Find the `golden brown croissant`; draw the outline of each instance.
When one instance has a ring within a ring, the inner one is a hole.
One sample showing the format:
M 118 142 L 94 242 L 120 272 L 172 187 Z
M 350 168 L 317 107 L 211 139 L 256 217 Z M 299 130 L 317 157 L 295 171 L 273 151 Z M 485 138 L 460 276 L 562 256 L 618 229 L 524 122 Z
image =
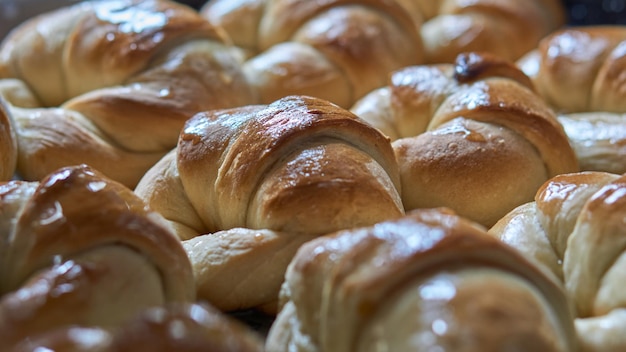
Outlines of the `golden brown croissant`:
M 286 266 L 300 244 L 313 237 L 340 229 L 367 225 L 402 215 L 404 211 L 399 194 L 400 183 L 397 164 L 389 140 L 378 131 L 362 121 L 348 111 L 322 99 L 303 96 L 289 96 L 268 105 L 257 105 L 199 113 L 187 122 L 181 134 L 178 147 L 149 170 L 134 191 L 153 209 L 172 222 L 192 261 L 199 295 L 223 310 L 243 309 L 275 301 Z
M 266 345 L 267 352 L 290 351 L 499 351 L 512 350 L 535 351 L 576 351 L 576 339 L 572 316 L 562 287 L 515 251 L 488 235 L 485 229 L 444 209 L 410 211 L 404 218 L 382 222 L 371 227 L 351 229 L 316 238 L 301 247 L 289 266 L 281 293 L 282 309 L 270 330 Z
M 85 165 L 59 169 L 39 182 L 11 181 L 0 184 L 0 295 L 0 340 L 4 343 L 16 342 L 28 335 L 63 326 L 76 324 L 106 326 L 118 324 L 144 308 L 171 302 L 189 302 L 195 298 L 195 289 L 190 262 L 183 248 L 164 219 L 157 213 L 148 209 L 144 202 L 129 189 Z
M 516 60 L 535 47 L 542 38 L 565 24 L 566 16 L 562 0 L 532 0 L 528 1 L 508 0 L 402 0 L 406 3 L 418 3 L 422 10 L 424 21 L 421 31 L 426 53 L 426 63 L 453 63 L 459 53 L 471 51 L 489 52 L 507 60 Z
M 623 73 L 626 67 L 626 26 L 589 26 L 587 27 L 571 27 L 557 31 L 543 39 L 536 49 L 531 51 L 518 61 L 519 67 L 532 79 L 537 91 L 559 114 L 559 118 L 578 156 L 581 170 L 602 171 L 620 174 L 626 172 L 626 77 Z
M 402 67 L 423 62 L 422 42 L 411 14 L 396 1 L 364 0 L 357 1 L 351 0 L 312 1 L 308 0 L 210 0 L 201 10 L 201 14 L 211 22 L 224 28 L 235 44 L 243 49 L 246 58 L 243 68 L 248 81 L 259 93 L 261 103 L 268 104 L 287 95 L 309 95 L 328 100 L 347 108 L 365 93 L 384 84 L 389 72 Z
M 623 289 L 625 267 L 626 201 L 626 175 L 590 171 L 560 175 L 546 182 L 538 192 L 534 201 L 518 207 L 500 220 L 489 233 L 515 248 L 563 281 L 568 295 L 575 306 L 577 331 L 584 351 L 623 351 L 626 347 L 626 337 L 623 332 L 626 327 L 626 296 Z
M 578 171 L 577 160 L 564 132 L 551 109 L 535 94 L 527 77 L 510 62 L 485 54 L 468 53 L 459 55 L 455 64 L 425 65 L 408 67 L 393 73 L 388 86 L 373 91 L 355 104 L 350 110 L 391 137 L 400 166 L 404 209 L 444 206 L 454 209 L 457 213 L 489 227 L 515 207 L 531 200 L 541 184 L 551 177 L 561 173 Z
M 109 329 L 101 327 L 73 326 L 64 327 L 33 336 L 14 347 L 8 352 L 31 352 L 39 349 L 43 350 L 71 352 L 112 352 L 135 351 L 169 352 L 216 351 L 263 352 L 263 343 L 260 335 L 236 320 L 225 315 L 209 305 L 197 303 L 170 303 L 163 306 L 149 307 L 119 326 Z
M 176 145 L 177 137 L 185 121 L 198 111 L 236 106 L 253 102 L 255 98 L 246 82 L 225 33 L 212 25 L 191 8 L 169 0 L 121 0 L 84 2 L 33 18 L 11 32 L 0 48 L 0 98 L 7 107 L 0 114 L 12 116 L 17 137 L 19 156 L 16 170 L 23 179 L 38 180 L 59 167 L 86 163 L 132 188 L 145 171 Z
M 17 141 L 14 129 L 13 124 L 7 112 L 8 107 L 0 101 L 0 182 L 9 180 L 14 176 L 14 172 L 17 164 Z

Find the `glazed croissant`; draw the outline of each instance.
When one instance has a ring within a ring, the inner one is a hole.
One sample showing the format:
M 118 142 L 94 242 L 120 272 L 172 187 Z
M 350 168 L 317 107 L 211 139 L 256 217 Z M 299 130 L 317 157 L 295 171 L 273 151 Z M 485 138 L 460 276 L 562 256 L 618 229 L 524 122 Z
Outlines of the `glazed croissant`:
M 86 163 L 127 186 L 134 187 L 145 171 L 176 145 L 177 137 L 185 121 L 198 111 L 249 104 L 255 99 L 246 82 L 226 34 L 210 24 L 191 8 L 168 0 L 122 0 L 84 2 L 33 18 L 11 32 L 0 48 L 0 99 L 4 108 L 0 110 L 2 127 L 11 119 L 17 138 L 17 172 L 21 178 L 36 181 L 60 167 Z
M 411 14 L 396 1 L 364 0 L 339 0 L 321 1 L 299 0 L 254 0 L 250 1 L 210 0 L 199 12 L 212 23 L 224 28 L 237 46 L 243 49 L 245 59 L 243 69 L 250 85 L 259 93 L 261 103 L 268 104 L 287 95 L 309 95 L 328 100 L 346 108 L 367 92 L 384 84 L 389 72 L 402 67 L 423 62 L 422 42 Z
M 475 51 L 489 52 L 507 60 L 516 60 L 534 48 L 542 38 L 565 24 L 566 14 L 562 1 L 556 0 L 532 0 L 528 1 L 508 0 L 401 0 L 405 3 L 420 7 L 424 20 L 421 30 L 426 56 L 426 63 L 453 63 L 457 55 L 464 52 Z
M 11 181 L 0 184 L 0 295 L 0 341 L 7 346 L 27 336 L 59 327 L 77 324 L 103 326 L 116 325 L 145 308 L 170 302 L 191 302 L 195 297 L 195 290 L 190 262 L 182 246 L 162 217 L 151 210 L 129 189 L 86 166 L 61 168 L 39 182 Z
M 407 210 L 416 208 L 445 206 L 453 209 L 459 214 L 489 227 L 515 207 L 531 200 L 541 184 L 551 177 L 562 173 L 578 171 L 577 159 L 562 128 L 551 109 L 535 94 L 527 77 L 510 62 L 482 53 L 460 54 L 455 64 L 425 65 L 408 67 L 393 73 L 388 86 L 372 91 L 352 107 L 351 111 L 390 137 L 400 166 L 403 204 Z
M 263 341 L 260 335 L 238 321 L 223 314 L 207 304 L 195 303 L 170 303 L 163 306 L 151 307 L 138 313 L 138 314 L 114 329 L 88 326 L 68 326 L 32 336 L 12 348 L 9 352 L 31 352 L 37 350 L 84 352 L 158 351 L 169 352 L 222 351 L 259 352 L 263 351 Z
M 8 107 L 0 101 L 0 182 L 10 180 L 14 175 L 14 171 L 17 164 L 17 141 L 13 125 L 10 120 L 7 111 Z
M 153 209 L 169 220 L 184 243 L 193 264 L 199 296 L 223 310 L 250 308 L 275 301 L 286 266 L 301 243 L 316 236 L 340 229 L 368 225 L 404 214 L 404 209 L 399 194 L 400 183 L 397 164 L 389 140 L 379 132 L 346 110 L 325 100 L 303 96 L 289 96 L 268 105 L 257 105 L 199 113 L 187 122 L 181 134 L 177 148 L 150 169 L 134 190 Z
M 580 172 L 557 176 L 545 183 L 537 193 L 535 201 L 522 205 L 502 218 L 489 233 L 515 248 L 563 281 L 567 293 L 575 308 L 576 316 L 576 328 L 584 351 L 623 351 L 626 347 L 626 338 L 623 333 L 626 326 L 626 296 L 623 290 L 625 264 L 626 202 L 626 176 L 602 172 Z
M 538 47 L 519 60 L 518 65 L 532 79 L 537 91 L 559 114 L 559 120 L 563 125 L 575 149 L 582 170 L 602 171 L 620 174 L 626 172 L 626 93 L 624 88 L 626 84 L 626 77 L 623 73 L 626 60 L 626 28 L 622 26 L 590 26 L 580 28 L 572 27 L 555 32 L 543 39 Z
M 290 351 L 406 351 L 449 350 L 460 351 L 576 351 L 576 339 L 572 317 L 562 287 L 512 249 L 489 236 L 483 228 L 444 209 L 410 211 L 404 218 L 379 223 L 371 227 L 350 229 L 314 239 L 301 247 L 289 266 L 281 293 L 282 308 L 269 333 L 266 344 L 267 352 Z

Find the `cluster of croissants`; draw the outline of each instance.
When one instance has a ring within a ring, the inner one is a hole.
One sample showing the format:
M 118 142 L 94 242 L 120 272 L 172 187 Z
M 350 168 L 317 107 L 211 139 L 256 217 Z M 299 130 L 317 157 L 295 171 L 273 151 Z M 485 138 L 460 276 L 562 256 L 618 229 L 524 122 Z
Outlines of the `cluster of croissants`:
M 169 0 L 82 1 L 30 19 L 14 29 L 0 45 L 0 350 L 9 352 L 60 351 L 266 351 L 270 352 L 419 351 L 580 351 L 626 351 L 626 91 L 626 27 L 615 25 L 570 27 L 560 0 L 211 0 L 199 9 Z

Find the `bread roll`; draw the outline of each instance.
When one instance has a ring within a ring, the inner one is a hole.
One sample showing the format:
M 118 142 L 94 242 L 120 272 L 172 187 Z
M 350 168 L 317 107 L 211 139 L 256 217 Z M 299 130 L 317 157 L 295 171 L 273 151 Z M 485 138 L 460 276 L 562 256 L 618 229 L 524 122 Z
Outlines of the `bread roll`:
M 535 201 L 524 205 L 509 213 L 490 229 L 489 233 L 515 248 L 563 282 L 569 299 L 572 303 L 576 314 L 576 326 L 583 351 L 619 351 L 626 348 L 626 339 L 623 333 L 626 322 L 626 297 L 621 289 L 624 272 L 626 242 L 623 235 L 626 229 L 626 175 L 590 171 L 560 175 L 546 182 L 537 193 Z
M 577 159 L 562 126 L 558 122 L 554 113 L 533 90 L 529 79 L 510 62 L 484 53 L 468 53 L 459 55 L 455 64 L 425 65 L 408 67 L 393 73 L 388 86 L 372 91 L 352 107 L 351 111 L 390 137 L 400 166 L 403 204 L 408 209 L 444 206 L 486 226 L 490 226 L 515 207 L 531 200 L 541 184 L 551 177 L 562 173 L 578 171 Z
M 0 181 L 6 181 L 11 179 L 14 175 L 14 171 L 17 164 L 17 141 L 13 123 L 8 112 L 8 107 L 0 101 Z
M 570 27 L 555 32 L 543 39 L 536 48 L 528 53 L 518 61 L 518 66 L 532 79 L 537 91 L 559 114 L 559 120 L 563 125 L 578 157 L 581 170 L 592 171 L 601 171 L 620 174 L 626 172 L 626 93 L 624 88 L 626 79 L 623 73 L 626 62 L 626 27 L 605 25 L 604 26 Z
M 159 162 L 143 177 L 135 191 L 153 209 L 171 221 L 186 248 L 193 263 L 199 295 L 223 310 L 243 309 L 275 301 L 285 268 L 298 246 L 310 238 L 339 229 L 368 225 L 404 214 L 404 209 L 399 194 L 400 181 L 397 163 L 388 139 L 345 109 L 322 99 L 303 96 L 289 96 L 268 105 L 258 105 L 199 113 L 187 122 L 181 134 L 178 147 Z
M 0 88 L 0 96 L 7 113 L 14 119 L 19 154 L 16 171 L 22 179 L 37 181 L 60 167 L 86 163 L 127 186 L 134 187 L 145 171 L 176 145 L 177 137 L 185 121 L 198 111 L 251 104 L 256 99 L 246 83 L 235 53 L 225 33 L 209 23 L 191 8 L 169 0 L 118 0 L 83 2 L 35 17 L 13 30 L 0 45 L 0 87 L 6 79 L 20 81 L 11 94 Z
M 543 37 L 565 25 L 566 15 L 564 4 L 558 0 L 533 0 L 529 1 L 507 0 L 406 0 L 407 3 L 416 2 L 423 9 L 425 21 L 421 29 L 426 55 L 426 63 L 453 63 L 458 55 L 464 52 L 475 51 L 488 52 L 507 60 L 514 61 L 533 49 Z
M 502 351 L 512 349 L 546 351 L 575 351 L 577 343 L 571 314 L 562 287 L 515 251 L 486 234 L 485 229 L 444 209 L 414 210 L 401 219 L 382 222 L 371 227 L 350 229 L 314 239 L 301 247 L 289 266 L 281 293 L 281 310 L 269 333 L 266 345 L 266 351 L 407 351 L 411 350 Z
M 0 295 L 0 341 L 9 345 L 30 335 L 54 328 L 76 324 L 103 326 L 116 325 L 145 308 L 170 302 L 192 302 L 196 296 L 190 262 L 182 246 L 162 217 L 149 209 L 131 190 L 86 166 L 82 165 L 59 169 L 40 182 L 12 181 L 0 184 L 0 202 L 3 210 L 0 214 Z

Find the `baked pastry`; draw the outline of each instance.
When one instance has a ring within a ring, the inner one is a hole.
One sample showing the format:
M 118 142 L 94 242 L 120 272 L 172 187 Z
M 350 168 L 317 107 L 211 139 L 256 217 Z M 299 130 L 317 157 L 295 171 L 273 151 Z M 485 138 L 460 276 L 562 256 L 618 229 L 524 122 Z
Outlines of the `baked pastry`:
M 401 0 L 405 3 L 418 3 L 424 19 L 421 31 L 426 53 L 426 63 L 453 63 L 457 55 L 464 52 L 475 51 L 489 52 L 506 60 L 513 61 L 535 48 L 543 37 L 566 24 L 566 13 L 562 0 L 533 0 L 529 1 L 507 0 Z
M 289 266 L 281 293 L 281 310 L 269 332 L 265 351 L 425 351 L 429 350 L 488 351 L 522 350 L 527 351 L 576 351 L 576 337 L 571 313 L 562 287 L 515 251 L 487 234 L 484 228 L 445 209 L 425 209 L 411 211 L 403 218 L 382 222 L 371 227 L 351 229 L 316 238 L 301 247 Z
M 117 327 L 110 329 L 99 327 L 71 326 L 57 329 L 33 336 L 12 348 L 9 352 L 30 352 L 45 348 L 52 351 L 93 352 L 115 352 L 147 350 L 155 352 L 227 351 L 250 352 L 263 352 L 263 341 L 261 336 L 243 324 L 223 314 L 207 304 L 195 303 L 171 303 L 166 305 L 148 308 Z
M 625 263 L 624 249 L 626 245 L 623 236 L 626 231 L 626 175 L 591 171 L 560 175 L 546 182 L 538 192 L 534 201 L 521 206 L 508 214 L 489 230 L 490 234 L 515 248 L 554 276 L 560 278 L 575 309 L 575 322 L 583 351 L 623 351 L 626 347 L 626 337 L 623 333 L 626 326 L 626 297 L 622 289 Z
M 7 345 L 19 341 L 27 336 L 59 327 L 78 324 L 89 326 L 110 326 L 118 324 L 145 308 L 170 302 L 192 302 L 195 298 L 195 289 L 190 262 L 180 242 L 161 216 L 147 207 L 131 190 L 84 165 L 58 169 L 40 182 L 11 181 L 0 184 L 0 235 L 0 342 Z
M 564 127 L 578 156 L 581 170 L 600 171 L 620 174 L 626 172 L 626 94 L 624 88 L 626 78 L 623 73 L 626 62 L 626 26 L 605 26 L 570 27 L 555 32 L 543 39 L 536 49 L 531 51 L 518 61 L 518 65 L 533 81 L 538 93 L 557 111 L 559 120 Z
M 13 124 L 7 112 L 7 106 L 0 101 L 0 182 L 10 180 L 14 175 L 14 171 L 17 164 L 17 142 Z
M 388 86 L 372 91 L 353 106 L 351 111 L 390 137 L 400 166 L 403 204 L 406 210 L 442 206 L 449 207 L 462 216 L 467 217 L 488 227 L 517 206 L 532 200 L 538 188 L 551 177 L 562 173 L 578 171 L 577 159 L 565 133 L 553 112 L 533 90 L 529 79 L 510 62 L 489 54 L 472 52 L 459 55 L 455 64 L 423 65 L 404 68 L 393 73 Z
M 315 1 L 305 0 L 210 0 L 200 9 L 200 13 L 212 23 L 224 28 L 236 45 L 242 49 L 244 59 L 243 69 L 250 85 L 259 93 L 261 103 L 268 104 L 287 95 L 309 95 L 328 100 L 345 108 L 350 106 L 365 93 L 384 84 L 390 71 L 423 62 L 422 40 L 411 16 L 397 1 L 361 0 L 345 0 Z
M 256 99 L 246 83 L 227 36 L 187 6 L 168 0 L 122 0 L 118 1 L 87 1 L 33 18 L 15 29 L 6 37 L 0 48 L 0 97 L 5 108 L 2 112 L 11 116 L 17 136 L 18 150 L 17 172 L 22 179 L 37 181 L 61 167 L 86 163 L 127 186 L 134 187 L 145 171 L 176 145 L 178 135 L 185 121 L 198 111 L 249 104 Z M 2 89 L 5 84 L 11 85 L 11 89 Z
M 299 245 L 313 237 L 340 229 L 368 225 L 402 215 L 404 210 L 399 193 L 400 182 L 397 163 L 388 139 L 379 132 L 346 110 L 322 99 L 303 96 L 289 96 L 268 105 L 257 105 L 199 113 L 187 122 L 181 134 L 177 148 L 152 167 L 141 180 L 135 191 L 150 207 L 168 219 L 185 246 L 193 265 L 199 297 L 207 300 L 222 310 L 245 309 L 276 301 L 285 268 Z

